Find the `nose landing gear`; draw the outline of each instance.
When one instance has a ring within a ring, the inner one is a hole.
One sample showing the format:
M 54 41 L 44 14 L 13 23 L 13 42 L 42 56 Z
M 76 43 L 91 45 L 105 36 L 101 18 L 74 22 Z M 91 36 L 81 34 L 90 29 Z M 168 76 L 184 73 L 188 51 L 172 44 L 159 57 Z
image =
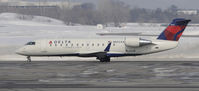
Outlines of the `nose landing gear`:
M 27 62 L 31 62 L 31 57 L 29 56 L 27 56 Z

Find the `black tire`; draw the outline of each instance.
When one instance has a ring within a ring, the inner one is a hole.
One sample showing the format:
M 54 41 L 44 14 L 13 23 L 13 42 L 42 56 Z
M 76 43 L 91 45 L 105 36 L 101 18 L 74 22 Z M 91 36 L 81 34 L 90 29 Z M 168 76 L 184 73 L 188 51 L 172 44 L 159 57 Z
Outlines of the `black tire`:
M 110 57 L 107 57 L 105 60 L 105 62 L 110 62 Z
M 100 62 L 110 62 L 110 57 L 106 57 L 104 58 L 99 58 Z

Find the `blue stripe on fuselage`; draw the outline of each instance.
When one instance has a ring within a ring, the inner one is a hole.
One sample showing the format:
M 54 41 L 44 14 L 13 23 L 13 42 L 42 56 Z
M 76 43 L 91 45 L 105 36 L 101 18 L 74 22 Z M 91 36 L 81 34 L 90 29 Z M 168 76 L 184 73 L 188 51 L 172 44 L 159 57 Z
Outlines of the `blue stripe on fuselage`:
M 110 57 L 115 57 L 128 56 L 134 56 L 143 55 L 141 54 L 123 54 L 111 53 L 107 53 L 107 56 Z

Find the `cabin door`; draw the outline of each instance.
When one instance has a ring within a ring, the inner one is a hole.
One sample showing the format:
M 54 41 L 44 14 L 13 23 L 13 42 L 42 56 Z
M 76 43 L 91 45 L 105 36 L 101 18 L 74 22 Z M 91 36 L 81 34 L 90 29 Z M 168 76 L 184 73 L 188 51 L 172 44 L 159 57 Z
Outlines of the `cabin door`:
M 42 40 L 40 43 L 40 48 L 42 53 L 46 53 L 47 52 L 46 49 L 47 45 L 47 41 L 46 40 Z

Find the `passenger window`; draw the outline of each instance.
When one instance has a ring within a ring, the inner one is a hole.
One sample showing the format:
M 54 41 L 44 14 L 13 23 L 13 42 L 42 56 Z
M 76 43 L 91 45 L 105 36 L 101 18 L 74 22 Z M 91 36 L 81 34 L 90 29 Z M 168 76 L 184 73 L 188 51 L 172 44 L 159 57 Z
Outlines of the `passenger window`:
M 104 46 L 104 43 L 101 45 Z
M 65 45 L 68 46 L 68 44 Z
M 100 46 L 100 44 L 97 44 L 97 46 Z
M 91 45 L 94 46 L 94 44 Z
M 70 45 L 73 46 L 73 44 Z
M 84 44 L 81 45 L 84 46 Z
M 89 44 L 86 45 L 89 46 Z
M 54 45 L 57 46 L 57 44 Z
M 79 44 L 76 45 L 79 46 Z
M 115 46 L 115 44 L 112 45 Z
M 62 44 L 59 45 L 62 46 Z

